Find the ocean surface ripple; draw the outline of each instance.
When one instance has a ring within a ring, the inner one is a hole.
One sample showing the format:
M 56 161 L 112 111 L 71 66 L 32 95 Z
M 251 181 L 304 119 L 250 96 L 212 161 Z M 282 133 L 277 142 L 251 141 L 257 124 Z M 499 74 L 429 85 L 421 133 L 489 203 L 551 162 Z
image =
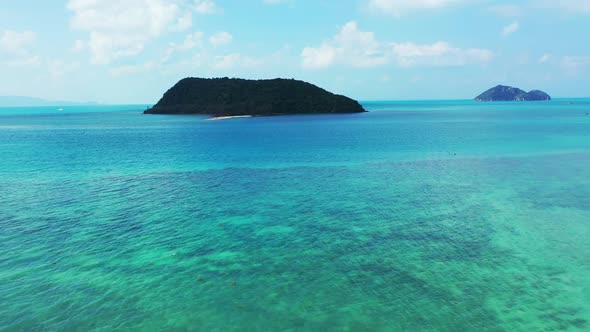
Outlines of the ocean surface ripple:
M 549 103 L 478 104 L 470 102 L 365 102 L 371 113 L 339 116 L 292 116 L 209 121 L 197 116 L 143 116 L 141 107 L 67 108 L 59 114 L 50 108 L 0 109 L 0 331 L 186 330 L 229 331 L 587 331 L 590 327 L 590 118 L 585 115 L 590 105 L 586 100 L 556 101 Z

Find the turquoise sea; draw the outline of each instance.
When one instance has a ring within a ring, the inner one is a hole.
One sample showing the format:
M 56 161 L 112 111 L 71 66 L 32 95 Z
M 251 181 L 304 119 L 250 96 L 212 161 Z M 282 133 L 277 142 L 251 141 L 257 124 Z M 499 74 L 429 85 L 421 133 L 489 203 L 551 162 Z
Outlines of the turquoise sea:
M 287 116 L 205 121 L 203 116 L 141 115 L 147 105 L 25 108 L 0 108 L 0 331 L 590 331 L 590 99 L 560 100 L 549 102 L 484 104 L 466 101 L 364 102 L 370 113 L 349 115 Z

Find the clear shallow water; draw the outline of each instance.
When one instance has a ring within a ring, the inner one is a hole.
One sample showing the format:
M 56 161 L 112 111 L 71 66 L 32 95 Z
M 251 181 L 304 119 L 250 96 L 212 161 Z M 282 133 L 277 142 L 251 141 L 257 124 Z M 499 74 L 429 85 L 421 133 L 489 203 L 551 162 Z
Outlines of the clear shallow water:
M 343 331 L 439 330 L 444 331 L 585 331 L 590 329 L 590 137 L 590 100 L 560 100 L 549 103 L 395 102 L 367 102 L 368 114 L 333 116 L 298 116 L 207 121 L 197 116 L 141 116 L 142 106 L 55 110 L 51 108 L 0 110 L 0 330 L 17 331 L 76 330 Z

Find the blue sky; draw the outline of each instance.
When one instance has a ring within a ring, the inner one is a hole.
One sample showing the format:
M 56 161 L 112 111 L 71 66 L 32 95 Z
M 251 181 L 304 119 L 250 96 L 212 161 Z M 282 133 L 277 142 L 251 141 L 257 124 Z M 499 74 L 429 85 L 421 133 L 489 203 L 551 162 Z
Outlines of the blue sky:
M 183 77 L 222 77 L 269 78 L 280 77 L 301 79 L 360 100 L 409 99 L 468 99 L 497 84 L 516 85 L 526 90 L 542 89 L 555 96 L 590 97 L 590 0 L 536 0 L 504 1 L 466 0 L 114 0 L 75 0 L 53 1 L 21 0 L 1 2 L 0 8 L 0 95 L 23 95 L 62 100 L 95 101 L 106 103 L 155 103 L 166 89 Z

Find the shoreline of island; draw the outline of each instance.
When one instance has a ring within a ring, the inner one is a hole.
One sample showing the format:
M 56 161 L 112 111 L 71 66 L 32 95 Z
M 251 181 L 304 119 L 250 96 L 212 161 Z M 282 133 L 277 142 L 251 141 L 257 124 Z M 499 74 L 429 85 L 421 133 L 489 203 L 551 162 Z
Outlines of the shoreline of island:
M 254 116 L 252 115 L 237 115 L 235 116 L 215 116 L 210 118 L 204 119 L 207 121 L 215 121 L 231 119 L 240 118 L 249 118 Z

